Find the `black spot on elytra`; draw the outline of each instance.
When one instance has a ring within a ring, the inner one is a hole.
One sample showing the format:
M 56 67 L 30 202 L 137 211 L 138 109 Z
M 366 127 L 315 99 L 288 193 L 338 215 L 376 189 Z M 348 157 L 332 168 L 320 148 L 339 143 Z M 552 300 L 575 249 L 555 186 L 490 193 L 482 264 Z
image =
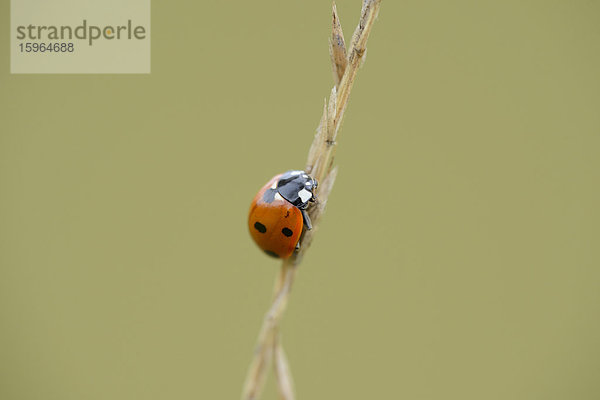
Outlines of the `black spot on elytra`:
M 270 256 L 275 258 L 279 258 L 279 254 L 278 256 L 276 253 L 269 250 L 264 250 L 265 253 Z
M 293 235 L 293 231 L 286 227 L 282 229 L 282 233 L 287 237 L 291 237 Z
M 254 225 L 254 228 L 261 233 L 265 233 L 266 232 L 266 228 L 262 223 L 258 222 L 257 221 Z
M 275 194 L 278 192 L 274 189 L 268 188 L 265 192 L 262 199 L 264 202 L 269 203 L 273 202 Z

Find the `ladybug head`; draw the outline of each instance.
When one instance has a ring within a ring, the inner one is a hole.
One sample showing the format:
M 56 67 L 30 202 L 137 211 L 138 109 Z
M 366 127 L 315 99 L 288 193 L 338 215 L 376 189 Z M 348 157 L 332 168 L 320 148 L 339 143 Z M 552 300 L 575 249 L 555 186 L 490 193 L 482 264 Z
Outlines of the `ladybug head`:
M 314 193 L 318 185 L 318 182 L 313 178 L 307 175 L 307 179 L 305 183 L 305 189 L 309 191 L 312 195 L 312 197 L 308 200 L 313 203 L 316 199 L 316 195 Z
M 277 190 L 282 197 L 300 209 L 306 209 L 309 202 L 314 202 L 316 199 L 314 192 L 319 183 L 303 171 L 289 171 L 284 173 L 277 184 Z

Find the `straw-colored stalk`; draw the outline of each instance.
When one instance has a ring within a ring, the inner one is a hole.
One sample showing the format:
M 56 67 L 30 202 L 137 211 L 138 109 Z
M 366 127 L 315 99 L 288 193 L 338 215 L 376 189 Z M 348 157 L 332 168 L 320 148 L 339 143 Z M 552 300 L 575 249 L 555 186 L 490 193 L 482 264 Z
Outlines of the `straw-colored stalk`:
M 279 275 L 275 282 L 273 302 L 265 316 L 243 390 L 242 400 L 256 400 L 260 396 L 269 366 L 272 361 L 281 399 L 294 400 L 293 384 L 289 367 L 282 345 L 278 328 L 290 293 L 296 271 L 317 230 L 336 176 L 337 168 L 333 168 L 333 162 L 336 146 L 336 139 L 358 69 L 365 57 L 367 40 L 379 10 L 381 0 L 363 0 L 360 21 L 354 33 L 347 53 L 340 22 L 334 2 L 332 17 L 332 34 L 329 40 L 329 46 L 335 85 L 332 89 L 329 99 L 325 101 L 322 117 L 308 155 L 305 171 L 319 181 L 316 203 L 307 210 L 312 221 L 313 229 L 305 231 L 301 239 L 300 249 L 282 263 Z

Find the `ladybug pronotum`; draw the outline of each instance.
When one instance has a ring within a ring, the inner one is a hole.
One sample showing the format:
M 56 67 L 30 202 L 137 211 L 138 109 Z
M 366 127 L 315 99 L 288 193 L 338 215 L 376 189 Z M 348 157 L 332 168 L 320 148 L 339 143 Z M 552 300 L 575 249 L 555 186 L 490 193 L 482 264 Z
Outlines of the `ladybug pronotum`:
M 251 236 L 258 246 L 268 255 L 279 258 L 288 258 L 299 246 L 299 241 L 304 225 L 308 229 L 312 228 L 310 219 L 306 211 L 308 205 L 316 199 L 314 192 L 318 182 L 303 171 L 296 171 L 292 170 L 275 176 L 261 188 L 252 201 L 249 212 L 248 225 Z

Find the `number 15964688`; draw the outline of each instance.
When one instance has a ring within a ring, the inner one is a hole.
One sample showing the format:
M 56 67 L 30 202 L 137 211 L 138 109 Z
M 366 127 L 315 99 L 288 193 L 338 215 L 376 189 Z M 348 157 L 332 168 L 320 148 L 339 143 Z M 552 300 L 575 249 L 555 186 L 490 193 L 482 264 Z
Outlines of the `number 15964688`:
M 28 42 L 26 43 L 20 43 L 19 48 L 21 52 L 31 53 L 35 53 L 39 52 L 42 53 L 49 52 L 66 53 L 66 52 L 70 53 L 74 52 L 74 43 L 47 43 L 49 44 L 41 43 L 32 43 Z

